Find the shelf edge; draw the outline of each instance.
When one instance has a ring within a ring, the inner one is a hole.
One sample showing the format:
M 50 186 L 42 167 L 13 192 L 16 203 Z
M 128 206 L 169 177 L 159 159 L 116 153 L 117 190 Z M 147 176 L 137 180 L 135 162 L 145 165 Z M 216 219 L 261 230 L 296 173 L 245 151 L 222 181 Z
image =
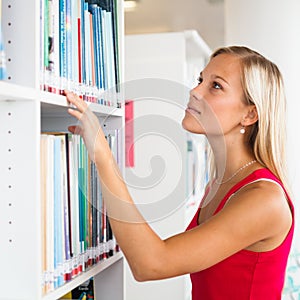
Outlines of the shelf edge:
M 57 289 L 48 293 L 47 294 L 42 296 L 41 300 L 49 300 L 58 299 L 63 296 L 69 292 L 74 288 L 85 282 L 87 280 L 108 268 L 121 259 L 123 259 L 123 255 L 122 252 L 117 252 L 119 253 L 116 253 L 111 257 L 102 261 L 96 265 L 91 268 L 91 269 L 82 273 L 73 279 Z

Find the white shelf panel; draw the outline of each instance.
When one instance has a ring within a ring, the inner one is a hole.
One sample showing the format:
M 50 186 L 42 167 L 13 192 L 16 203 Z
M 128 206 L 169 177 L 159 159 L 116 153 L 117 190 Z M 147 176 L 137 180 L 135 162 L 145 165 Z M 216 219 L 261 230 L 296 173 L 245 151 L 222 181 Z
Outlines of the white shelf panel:
M 93 267 L 89 270 L 79 275 L 69 282 L 60 287 L 54 291 L 50 292 L 42 297 L 42 300 L 50 300 L 57 299 L 63 296 L 73 289 L 86 281 L 92 277 L 103 271 L 111 266 L 120 260 L 124 258 L 122 252 L 117 252 L 119 253 L 116 253 L 111 257 L 102 261 Z
M 57 95 L 52 93 L 41 91 L 39 98 L 42 104 L 42 111 L 43 115 L 48 116 L 62 117 L 67 113 L 67 109 L 64 110 L 63 107 L 67 108 L 70 106 L 67 102 L 66 97 L 61 95 Z M 100 116 L 122 117 L 124 113 L 122 109 L 94 103 L 87 102 L 91 110 Z
M 63 117 L 68 115 L 67 109 L 63 109 L 69 107 L 65 96 L 59 95 L 30 88 L 2 81 L 0 81 L 0 101 L 18 101 L 35 100 L 41 102 L 42 112 L 44 116 L 48 116 Z M 124 113 L 122 108 L 111 107 L 94 103 L 88 103 L 90 109 L 100 116 L 115 117 L 123 117 Z
M 1 92 L 0 97 L 0 101 L 10 101 L 17 100 L 21 101 L 28 100 L 32 100 L 37 99 L 38 95 L 38 91 L 32 88 L 25 87 L 18 85 L 9 83 L 2 81 L 0 81 L 0 90 Z

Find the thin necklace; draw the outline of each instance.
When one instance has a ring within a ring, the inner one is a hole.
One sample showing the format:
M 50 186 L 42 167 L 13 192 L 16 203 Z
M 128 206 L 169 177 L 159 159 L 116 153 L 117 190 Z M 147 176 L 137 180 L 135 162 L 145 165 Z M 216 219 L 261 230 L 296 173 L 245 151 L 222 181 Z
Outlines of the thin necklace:
M 223 181 L 218 181 L 216 178 L 215 183 L 217 183 L 219 185 L 221 185 L 225 183 L 230 181 L 233 178 L 240 172 L 244 169 L 256 162 L 256 160 L 253 160 L 249 162 L 244 165 L 240 168 L 227 179 Z

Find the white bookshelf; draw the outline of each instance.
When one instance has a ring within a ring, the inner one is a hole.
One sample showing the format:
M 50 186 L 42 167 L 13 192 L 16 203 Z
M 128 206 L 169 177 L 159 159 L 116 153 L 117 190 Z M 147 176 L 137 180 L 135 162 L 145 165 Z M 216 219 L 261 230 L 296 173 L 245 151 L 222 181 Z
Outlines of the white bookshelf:
M 1 192 L 0 211 L 0 235 L 2 259 L 0 281 L 1 290 L 0 300 L 37 300 L 41 299 L 54 300 L 62 296 L 88 279 L 94 276 L 96 299 L 119 300 L 124 299 L 124 277 L 123 256 L 120 251 L 90 268 L 54 291 L 43 296 L 42 291 L 42 248 L 40 182 L 40 133 L 44 130 L 60 130 L 67 131 L 67 126 L 77 122 L 66 113 L 68 105 L 65 97 L 40 91 L 39 82 L 40 78 L 39 63 L 40 44 L 39 37 L 39 24 L 40 0 L 19 1 L 2 0 L 2 27 L 6 51 L 8 79 L 4 82 L 0 82 L 0 137 L 1 141 L 0 154 L 0 188 Z M 123 128 L 124 123 L 124 115 L 123 108 L 116 108 L 95 104 L 90 104 L 90 108 L 96 113 L 103 125 L 109 129 Z M 123 8 L 122 1 L 118 0 L 120 58 L 123 65 Z M 121 137 L 121 143 L 124 144 L 124 137 Z M 122 165 L 125 160 L 122 156 Z

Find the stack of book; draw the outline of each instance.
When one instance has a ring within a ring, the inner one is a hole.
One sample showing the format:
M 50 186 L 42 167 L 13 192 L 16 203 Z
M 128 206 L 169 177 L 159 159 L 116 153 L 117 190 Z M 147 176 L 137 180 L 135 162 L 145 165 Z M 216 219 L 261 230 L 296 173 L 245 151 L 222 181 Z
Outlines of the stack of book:
M 43 289 L 45 293 L 55 289 L 102 260 L 111 256 L 118 251 L 106 212 L 96 168 L 94 163 L 89 158 L 81 136 L 65 133 L 42 133 L 41 138 L 41 188 L 42 210 L 42 238 L 43 260 Z M 114 134 L 108 134 L 107 138 L 117 160 L 118 160 L 117 130 Z
M 111 106 L 120 106 L 117 97 L 110 97 L 109 101 L 102 96 L 104 91 L 118 92 L 120 80 L 119 75 L 118 36 L 117 9 L 116 0 L 41 0 L 41 16 L 40 20 L 41 24 L 41 59 L 40 63 L 41 71 L 41 89 L 47 91 L 59 94 L 63 93 L 64 89 L 71 90 L 82 96 L 85 100 Z

